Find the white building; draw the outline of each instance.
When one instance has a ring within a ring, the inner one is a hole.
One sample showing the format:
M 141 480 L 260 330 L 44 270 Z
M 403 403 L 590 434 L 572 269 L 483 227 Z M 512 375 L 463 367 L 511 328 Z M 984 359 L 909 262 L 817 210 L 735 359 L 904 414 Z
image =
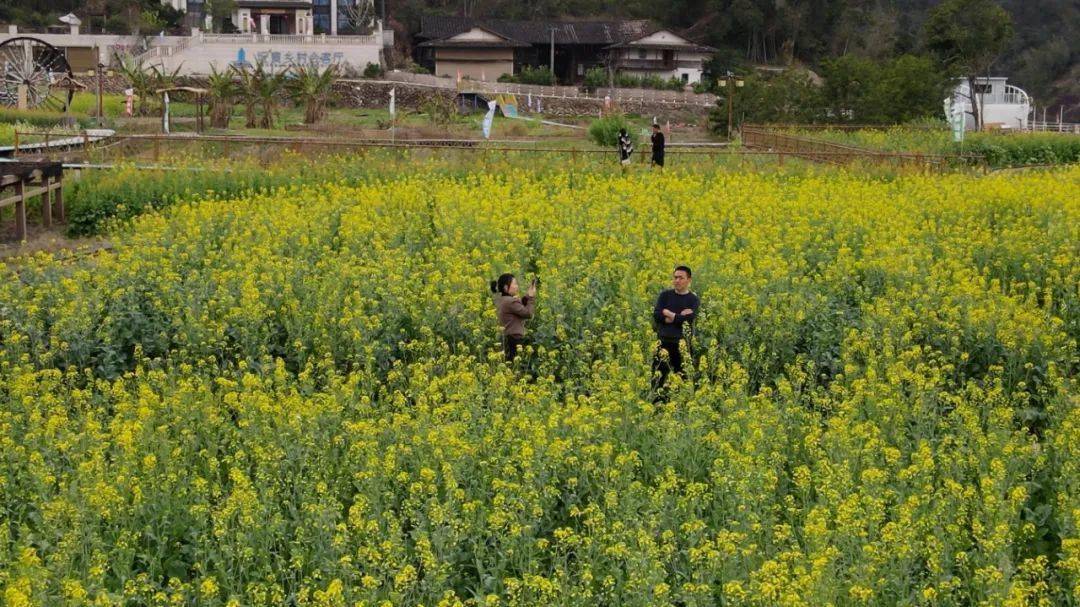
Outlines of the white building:
M 178 70 L 180 75 L 207 75 L 213 67 L 222 71 L 230 66 L 254 65 L 258 61 L 271 70 L 282 71 L 295 64 L 312 64 L 320 66 L 335 64 L 361 72 L 370 63 L 381 64 L 384 48 L 393 44 L 392 31 L 382 29 L 380 22 L 376 22 L 375 31 L 367 35 L 277 34 L 261 33 L 211 34 L 196 30 L 189 36 L 160 36 L 142 37 L 74 33 L 62 34 L 29 34 L 54 46 L 64 54 L 75 73 L 82 73 L 95 67 L 98 62 L 113 66 L 118 57 L 133 56 L 141 58 L 145 63 L 170 72 Z M 0 33 L 0 42 L 21 35 L 14 25 L 5 33 Z
M 1004 128 L 1025 130 L 1028 126 L 1028 118 L 1031 111 L 1031 100 L 1027 93 L 1018 87 L 1007 84 L 1005 77 L 984 77 L 975 79 L 975 95 L 971 96 L 967 79 L 960 79 L 953 91 L 952 102 L 963 109 L 966 115 L 965 130 L 973 130 L 977 127 L 972 107 L 972 100 L 977 104 L 984 126 L 997 125 Z
M 660 30 L 643 37 L 607 47 L 617 72 L 637 77 L 656 76 L 666 80 L 673 78 L 679 79 L 688 84 L 701 82 L 705 61 L 717 50 L 711 47 L 697 44 L 667 30 Z
M 231 31 L 235 30 L 244 33 L 291 35 L 327 34 L 332 35 L 359 33 L 353 18 L 359 14 L 374 16 L 372 0 L 236 0 L 229 23 L 210 23 L 205 0 L 161 0 L 165 4 L 188 14 L 187 24 L 192 27 L 206 30 Z M 367 10 L 354 10 L 360 5 Z

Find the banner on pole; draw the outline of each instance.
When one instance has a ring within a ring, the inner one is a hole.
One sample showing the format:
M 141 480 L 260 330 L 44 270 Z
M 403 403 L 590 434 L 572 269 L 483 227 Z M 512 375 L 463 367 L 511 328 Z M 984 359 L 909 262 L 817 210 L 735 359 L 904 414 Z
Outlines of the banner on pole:
M 497 104 L 495 101 L 488 101 L 489 107 L 488 111 L 485 115 L 482 123 L 482 127 L 484 138 L 486 139 L 490 138 L 490 134 Z
M 163 131 L 166 135 L 170 133 L 170 102 L 168 93 L 166 91 L 163 95 Z

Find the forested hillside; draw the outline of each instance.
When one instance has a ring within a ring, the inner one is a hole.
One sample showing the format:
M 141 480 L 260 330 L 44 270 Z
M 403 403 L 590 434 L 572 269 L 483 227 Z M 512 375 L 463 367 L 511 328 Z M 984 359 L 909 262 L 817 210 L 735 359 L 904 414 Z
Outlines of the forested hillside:
M 919 50 L 921 24 L 937 0 L 666 0 L 529 0 L 375 0 L 404 31 L 416 31 L 421 13 L 430 12 L 504 18 L 649 18 L 684 32 L 704 43 L 722 48 L 721 63 L 778 63 L 793 58 L 813 66 L 828 58 L 849 54 L 879 59 Z M 1010 50 L 1004 53 L 995 70 L 1034 95 L 1039 106 L 1060 103 L 1074 106 L 1080 102 L 1080 3 L 1076 0 L 999 0 L 1012 17 L 1015 31 Z M 45 4 L 39 0 L 7 0 L 0 4 L 0 21 L 42 25 L 56 22 L 56 17 L 68 11 L 85 12 L 90 4 L 106 6 L 115 26 L 138 21 L 169 21 L 171 16 L 153 0 L 53 0 Z M 232 0 L 218 0 L 217 4 L 227 4 Z

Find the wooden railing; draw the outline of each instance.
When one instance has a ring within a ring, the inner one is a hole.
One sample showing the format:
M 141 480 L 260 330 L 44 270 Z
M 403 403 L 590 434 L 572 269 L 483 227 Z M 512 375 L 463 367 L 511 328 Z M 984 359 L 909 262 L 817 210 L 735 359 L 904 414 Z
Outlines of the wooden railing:
M 0 164 L 0 191 L 10 188 L 14 191 L 7 197 L 0 195 L 0 209 L 11 206 L 15 209 L 15 235 L 19 242 L 27 238 L 27 201 L 34 196 L 42 196 L 41 212 L 43 225 L 48 228 L 54 220 L 61 222 L 65 221 L 65 212 L 62 194 L 62 183 L 63 169 L 59 162 L 20 162 Z

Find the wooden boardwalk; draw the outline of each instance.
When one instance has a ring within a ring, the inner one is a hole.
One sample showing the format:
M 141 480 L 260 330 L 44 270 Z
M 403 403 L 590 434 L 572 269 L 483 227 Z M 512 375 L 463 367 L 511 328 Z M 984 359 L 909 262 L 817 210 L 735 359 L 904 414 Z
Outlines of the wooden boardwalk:
M 108 129 L 88 129 L 77 134 L 49 134 L 45 133 L 36 135 L 45 137 L 44 141 L 30 142 L 20 142 L 18 137 L 27 135 L 23 133 L 16 133 L 15 145 L 0 146 L 0 157 L 17 157 L 21 155 L 37 155 L 47 150 L 52 151 L 81 147 L 107 139 L 115 135 L 115 131 Z

